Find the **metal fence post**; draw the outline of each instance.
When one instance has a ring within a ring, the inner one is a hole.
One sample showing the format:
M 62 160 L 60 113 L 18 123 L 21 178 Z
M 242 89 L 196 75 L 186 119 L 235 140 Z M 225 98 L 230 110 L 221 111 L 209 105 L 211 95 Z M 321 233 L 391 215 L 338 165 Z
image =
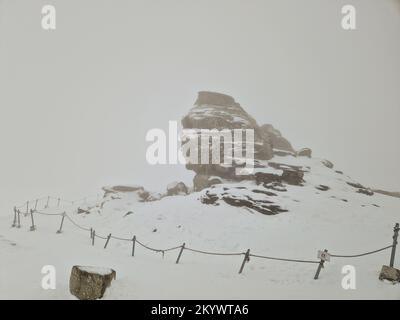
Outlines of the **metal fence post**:
M 134 255 L 135 249 L 136 237 L 135 235 L 132 240 L 133 244 L 132 242 L 132 258 Z
M 315 280 L 318 279 L 321 269 L 324 267 L 324 262 L 326 261 L 321 258 L 320 263 L 319 261 L 318 267 L 316 273 L 314 277 Z M 329 251 L 326 249 L 325 248 L 324 253 L 326 253 Z
M 62 215 L 62 218 L 59 230 L 57 232 L 58 234 L 62 233 L 63 222 L 64 222 L 66 212 L 65 214 L 65 211 Z
M 242 263 L 240 268 L 239 273 L 240 274 L 242 273 L 245 265 L 245 263 L 250 261 L 250 249 L 248 249 L 245 254 L 245 256 Z
M 181 247 L 181 249 L 177 258 L 176 263 L 177 264 L 179 263 L 181 256 L 185 247 L 185 243 L 183 243 Z
M 110 233 L 107 238 L 106 242 L 104 246 L 104 250 L 106 248 L 108 244 L 111 237 L 111 233 Z
M 21 228 L 20 219 L 20 211 L 18 208 L 17 213 L 17 228 Z
M 14 210 L 14 215 L 12 227 L 16 227 L 17 219 L 17 211 L 15 206 L 14 205 L 13 212 Z
M 30 228 L 30 231 L 35 231 L 36 229 L 36 227 L 34 223 L 33 210 L 32 208 L 30 211 L 31 218 L 31 222 L 32 224 Z
M 394 265 L 395 255 L 397 243 L 398 236 L 399 230 L 399 223 L 396 223 L 394 229 L 393 240 L 393 244 L 391 254 L 390 263 L 390 267 L 393 267 Z

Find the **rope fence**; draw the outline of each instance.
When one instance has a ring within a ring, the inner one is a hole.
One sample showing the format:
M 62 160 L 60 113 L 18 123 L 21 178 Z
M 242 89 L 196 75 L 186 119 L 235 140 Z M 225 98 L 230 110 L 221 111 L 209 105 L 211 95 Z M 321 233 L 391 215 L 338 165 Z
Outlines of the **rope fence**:
M 331 257 L 346 258 L 352 258 L 364 256 L 373 254 L 393 247 L 395 245 L 390 245 L 376 250 L 364 253 L 352 255 L 342 255 L 330 254 Z
M 44 207 L 45 209 L 50 208 L 60 207 L 61 203 L 65 203 L 71 206 L 75 205 L 84 204 L 88 204 L 89 202 L 98 201 L 104 197 L 99 194 L 91 195 L 81 198 L 75 200 L 71 200 L 65 199 L 60 197 L 48 196 L 27 201 L 20 205 L 15 206 L 15 208 L 20 210 L 25 209 L 25 213 L 28 213 L 29 209 L 33 209 L 36 210 L 39 203 L 42 202 L 46 203 Z M 50 207 L 50 203 L 56 204 Z
M 249 248 L 246 252 L 229 252 L 231 253 L 204 251 L 188 247 L 184 244 L 164 249 L 160 249 L 151 247 L 138 240 L 136 236 L 130 238 L 126 238 L 113 235 L 110 233 L 106 236 L 100 235 L 92 228 L 85 227 L 80 225 L 65 212 L 51 213 L 41 211 L 37 209 L 38 202 L 44 200 L 47 202 L 43 209 L 48 209 L 50 199 L 57 199 L 57 207 L 59 207 L 61 201 L 69 201 L 51 197 L 46 197 L 32 201 L 28 201 L 23 205 L 18 207 L 14 207 L 14 218 L 12 227 L 21 228 L 20 217 L 21 213 L 25 216 L 31 215 L 31 223 L 30 230 L 35 232 L 36 228 L 34 220 L 34 214 L 46 216 L 60 216 L 62 217 L 59 229 L 56 231 L 61 234 L 65 218 L 76 227 L 86 232 L 90 232 L 91 243 L 93 247 L 96 239 L 106 240 L 104 247 L 105 250 L 111 239 L 121 241 L 132 242 L 132 251 L 131 255 L 134 256 L 136 243 L 143 248 L 153 252 L 162 253 L 163 258 L 166 252 L 174 251 L 180 249 L 176 262 L 178 264 L 184 251 L 186 250 L 194 253 L 217 256 L 244 256 L 239 271 L 239 275 L 243 272 L 245 265 L 250 261 L 250 257 L 261 259 L 297 263 L 318 264 L 317 270 L 313 279 L 318 279 L 321 270 L 324 266 L 324 262 L 329 262 L 331 258 L 355 258 L 374 254 L 385 250 L 392 249 L 391 253 L 389 266 L 393 268 L 400 224 L 396 223 L 393 229 L 394 233 L 392 238 L 394 242 L 390 245 L 368 252 L 350 255 L 334 254 L 330 253 L 327 249 L 318 251 L 318 256 L 319 260 L 308 260 L 266 256 L 251 253 Z M 77 201 L 86 201 L 87 198 L 82 198 Z M 33 203 L 33 208 L 29 206 Z M 25 212 L 20 212 L 22 208 Z

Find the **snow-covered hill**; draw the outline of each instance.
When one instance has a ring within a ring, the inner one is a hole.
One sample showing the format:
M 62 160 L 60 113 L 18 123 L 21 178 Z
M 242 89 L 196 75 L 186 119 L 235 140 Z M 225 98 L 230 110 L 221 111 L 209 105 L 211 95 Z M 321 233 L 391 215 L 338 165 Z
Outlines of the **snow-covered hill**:
M 360 258 L 330 258 L 317 281 L 313 279 L 318 264 L 268 260 L 254 257 L 245 265 L 243 274 L 238 274 L 244 255 L 216 256 L 184 250 L 179 264 L 174 263 L 180 250 L 161 251 L 182 245 L 195 250 L 220 253 L 244 253 L 248 248 L 253 255 L 317 261 L 317 250 L 326 249 L 333 254 L 350 255 L 378 249 L 392 244 L 393 225 L 400 220 L 400 199 L 375 193 L 371 195 L 348 176 L 328 166 L 321 159 L 289 156 L 274 156 L 269 162 L 305 168 L 302 186 L 283 183 L 283 188 L 275 188 L 252 180 L 239 182 L 227 181 L 187 195 L 167 196 L 155 201 L 143 201 L 143 188 L 129 188 L 106 194 L 104 198 L 86 204 L 51 201 L 49 209 L 43 208 L 46 198 L 38 203 L 38 212 L 34 213 L 36 231 L 29 231 L 30 217 L 21 215 L 22 228 L 11 228 L 13 216 L 1 218 L 0 231 L 0 248 L 2 255 L 0 298 L 73 298 L 68 291 L 69 272 L 74 264 L 110 267 L 117 271 L 117 278 L 104 298 L 162 299 L 181 298 L 267 299 L 290 298 L 380 298 L 400 299 L 399 285 L 378 281 L 381 265 L 389 263 L 390 249 Z M 247 205 L 243 206 L 224 200 L 226 193 L 233 200 L 251 200 L 278 206 L 283 211 L 275 215 L 263 214 Z M 43 265 L 55 265 L 57 272 L 57 290 L 42 290 L 41 283 Z M 356 267 L 356 290 L 343 290 L 341 283 L 343 278 L 342 269 L 346 264 Z M 84 229 L 79 228 L 65 218 L 62 234 L 56 234 L 61 222 L 61 215 L 47 215 L 64 212 Z M 133 235 L 145 246 L 161 250 L 156 253 L 136 244 L 134 257 L 131 256 Z M 89 228 L 95 229 L 97 237 L 92 247 Z M 111 233 L 112 237 L 106 249 L 104 237 Z M 207 204 L 210 194 L 216 201 Z M 398 252 L 396 265 L 400 265 L 400 252 Z

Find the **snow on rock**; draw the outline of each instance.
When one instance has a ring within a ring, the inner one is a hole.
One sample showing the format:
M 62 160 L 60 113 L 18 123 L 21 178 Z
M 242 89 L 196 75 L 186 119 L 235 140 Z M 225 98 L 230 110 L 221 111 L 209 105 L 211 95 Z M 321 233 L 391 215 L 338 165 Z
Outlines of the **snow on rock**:
M 70 290 L 71 294 L 75 296 L 81 300 L 93 300 L 102 298 L 106 290 L 111 284 L 112 280 L 116 279 L 116 271 L 110 268 L 92 267 L 73 266 L 71 273 L 69 285 Z
M 303 148 L 297 151 L 297 156 L 302 157 L 308 157 L 310 158 L 312 154 L 312 150 L 309 148 Z
M 221 177 L 214 176 L 210 176 L 202 174 L 196 174 L 196 175 L 193 179 L 194 191 L 200 191 L 206 188 L 208 188 L 212 186 L 213 185 L 222 183 L 223 179 L 219 178 Z
M 167 196 L 181 195 L 185 195 L 188 194 L 189 191 L 186 185 L 182 182 L 171 182 L 167 187 Z
M 115 273 L 115 272 L 113 269 L 105 267 L 86 266 L 78 266 L 76 267 L 82 271 L 95 274 L 102 275 L 107 275 Z
M 182 120 L 182 125 L 184 129 L 196 130 L 198 132 L 202 129 L 232 130 L 237 129 L 254 129 L 254 139 L 255 145 L 254 150 L 256 159 L 269 160 L 273 155 L 272 146 L 270 137 L 259 126 L 254 118 L 250 115 L 235 101 L 233 97 L 220 93 L 201 91 L 198 95 L 195 105 Z M 234 167 L 229 168 L 219 165 L 197 164 L 186 164 L 187 168 L 194 171 L 198 174 L 213 175 L 228 178 L 234 178 Z M 221 150 L 223 150 L 223 145 L 221 142 Z M 203 147 L 200 143 L 199 150 Z M 209 148 L 209 146 L 204 147 Z

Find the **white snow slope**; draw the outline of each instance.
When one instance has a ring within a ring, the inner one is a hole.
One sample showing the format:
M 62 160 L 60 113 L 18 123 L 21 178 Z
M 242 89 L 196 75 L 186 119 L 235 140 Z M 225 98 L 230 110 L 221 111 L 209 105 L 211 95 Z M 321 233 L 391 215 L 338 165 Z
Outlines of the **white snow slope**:
M 400 299 L 400 285 L 378 280 L 381 265 L 389 263 L 390 249 L 375 254 L 357 258 L 331 258 L 331 262 L 326 262 L 318 280 L 313 279 L 318 264 L 299 263 L 252 258 L 245 266 L 243 274 L 237 274 L 244 256 L 216 256 L 201 254 L 184 250 L 179 264 L 175 263 L 179 249 L 163 253 L 148 251 L 136 243 L 135 257 L 131 256 L 132 242 L 111 238 L 107 248 L 103 248 L 106 240 L 97 238 L 92 246 L 89 232 L 78 228 L 65 218 L 62 234 L 56 234 L 62 216 L 34 214 L 37 231 L 30 231 L 30 216 L 21 216 L 21 228 L 12 228 L 12 209 L 9 216 L 0 219 L 0 299 L 76 299 L 69 293 L 68 284 L 72 265 L 80 265 L 114 268 L 118 277 L 106 292 L 105 299 L 350 299 Z M 250 248 L 252 254 L 317 261 L 317 250 L 327 249 L 334 254 L 346 255 L 356 254 L 392 245 L 393 225 L 400 220 L 400 199 L 377 194 L 372 196 L 356 193 L 356 189 L 346 184 L 350 178 L 325 167 L 319 159 L 276 157 L 272 160 L 311 167 L 310 172 L 305 173 L 305 186 L 287 186 L 288 192 L 274 192 L 278 194 L 273 200 L 290 211 L 270 216 L 221 203 L 218 207 L 202 204 L 198 199 L 206 190 L 186 196 L 167 197 L 155 202 L 140 202 L 136 193 L 116 194 L 105 203 L 102 210 L 98 204 L 89 214 L 76 214 L 78 205 L 66 205 L 62 201 L 59 208 L 53 199 L 49 209 L 39 209 L 46 214 L 64 212 L 81 226 L 95 229 L 97 235 L 105 237 L 110 233 L 115 237 L 131 239 L 135 235 L 140 242 L 151 247 L 162 249 L 178 246 L 184 242 L 188 248 L 222 253 L 243 252 Z M 56 269 L 57 286 L 55 290 L 42 290 L 41 282 L 44 275 L 41 271 L 44 265 L 53 265 Z M 356 289 L 342 289 L 342 267 L 350 264 L 356 269 Z M 329 186 L 330 190 L 321 192 L 314 187 L 321 184 Z M 396 266 L 400 266 L 400 252 L 397 252 Z M 43 208 L 45 201 L 40 201 L 37 208 Z M 240 183 L 255 188 L 252 182 Z

